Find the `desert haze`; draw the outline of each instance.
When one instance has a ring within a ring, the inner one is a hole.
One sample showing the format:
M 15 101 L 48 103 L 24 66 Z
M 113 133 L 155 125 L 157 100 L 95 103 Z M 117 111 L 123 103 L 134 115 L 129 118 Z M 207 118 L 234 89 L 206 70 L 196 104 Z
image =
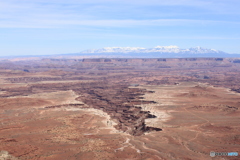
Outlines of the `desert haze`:
M 235 156 L 220 156 L 210 157 L 210 152 L 240 152 L 240 59 L 232 58 L 139 58 L 132 59 L 126 58 L 94 58 L 83 59 L 77 58 L 73 59 L 57 58 L 35 58 L 31 59 L 0 60 L 0 159 L 21 160 L 137 160 L 191 160 L 216 160 L 220 159 L 235 160 L 239 158 Z

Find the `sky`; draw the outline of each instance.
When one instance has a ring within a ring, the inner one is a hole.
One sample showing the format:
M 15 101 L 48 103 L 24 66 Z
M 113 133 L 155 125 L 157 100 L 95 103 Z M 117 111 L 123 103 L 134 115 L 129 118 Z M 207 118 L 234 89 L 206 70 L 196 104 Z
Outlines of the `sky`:
M 31 55 L 46 55 L 72 53 L 78 53 L 84 50 L 91 49 L 96 49 L 106 47 L 138 47 L 151 48 L 157 46 L 164 46 L 175 45 L 184 49 L 199 46 L 206 48 L 216 49 L 230 53 L 240 53 L 240 12 L 239 8 L 240 4 L 240 0 L 6 0 L 0 0 L 0 56 Z

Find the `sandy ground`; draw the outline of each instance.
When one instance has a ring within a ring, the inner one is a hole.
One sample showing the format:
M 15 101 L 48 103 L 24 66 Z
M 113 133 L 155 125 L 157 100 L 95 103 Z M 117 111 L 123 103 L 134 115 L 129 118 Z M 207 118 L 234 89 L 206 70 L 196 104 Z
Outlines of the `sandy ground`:
M 78 97 L 72 90 L 55 92 L 34 94 L 27 96 L 19 96 L 8 98 L 1 98 L 0 111 L 1 116 L 0 131 L 0 150 L 2 154 L 1 158 L 6 157 L 22 159 L 26 160 L 31 159 L 89 159 L 93 160 L 114 159 L 144 159 L 148 160 L 167 159 L 190 159 L 201 160 L 222 159 L 219 157 L 211 158 L 209 155 L 210 151 L 227 152 L 239 151 L 240 145 L 239 103 L 240 95 L 223 88 L 217 88 L 207 84 L 191 83 L 184 83 L 177 85 L 139 86 L 150 91 L 155 91 L 155 93 L 149 93 L 144 95 L 144 100 L 155 101 L 155 104 L 140 105 L 144 110 L 149 111 L 158 117 L 145 120 L 148 126 L 163 128 L 161 132 L 151 132 L 144 135 L 135 137 L 118 131 L 113 127 L 115 123 L 107 114 L 100 110 L 89 108 L 81 102 L 74 100 Z M 72 107 L 65 104 L 83 104 L 82 106 Z M 44 108 L 55 105 L 60 106 L 55 108 Z M 226 159 L 235 159 L 230 157 L 223 157 Z
M 240 95 L 221 87 L 217 88 L 207 84 L 195 83 L 183 83 L 176 86 L 171 85 L 153 86 L 141 86 L 138 88 L 143 88 L 148 90 L 155 91 L 155 93 L 149 93 L 144 96 L 145 99 L 157 102 L 157 104 L 142 105 L 144 110 L 148 110 L 153 114 L 157 116 L 157 118 L 147 120 L 147 124 L 156 127 L 160 127 L 164 130 L 161 132 L 149 133 L 142 137 L 143 138 L 138 137 L 137 140 L 142 142 L 142 150 L 147 149 L 160 156 L 171 159 L 185 159 L 182 157 L 195 157 L 197 159 L 212 159 L 209 155 L 210 151 L 228 152 L 235 151 L 235 152 L 239 151 L 240 144 L 240 140 L 233 137 L 239 137 L 239 131 L 240 127 L 239 120 L 240 115 L 239 108 L 239 101 Z M 221 157 L 216 157 L 213 159 L 221 159 Z M 231 157 L 223 157 L 226 159 L 231 159 Z M 149 147 L 145 147 L 147 143 Z M 175 151 L 179 149 L 179 153 Z M 160 142 L 157 145 L 156 142 Z M 159 153 L 156 151 L 162 151 Z

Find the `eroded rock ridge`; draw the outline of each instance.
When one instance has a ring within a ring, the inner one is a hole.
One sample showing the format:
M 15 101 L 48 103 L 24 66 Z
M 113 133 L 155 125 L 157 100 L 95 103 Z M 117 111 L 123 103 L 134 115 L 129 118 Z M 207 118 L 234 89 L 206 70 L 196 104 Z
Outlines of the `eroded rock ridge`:
M 110 84 L 106 85 L 102 84 L 98 84 L 100 85 L 96 86 L 91 90 L 87 87 L 80 88 L 78 89 L 74 89 L 75 92 L 82 95 L 76 99 L 83 102 L 89 106 L 103 111 L 108 113 L 111 117 L 111 118 L 117 122 L 117 126 L 113 126 L 117 129 L 135 136 L 140 136 L 146 132 L 153 131 L 161 131 L 161 129 L 152 127 L 146 126 L 145 119 L 149 118 L 153 118 L 157 117 L 153 115 L 148 111 L 142 111 L 140 107 L 135 107 L 134 105 L 146 104 L 151 103 L 156 103 L 152 101 L 144 101 L 140 99 L 143 94 L 148 91 L 142 89 L 134 88 L 129 88 L 125 85 L 118 85 Z

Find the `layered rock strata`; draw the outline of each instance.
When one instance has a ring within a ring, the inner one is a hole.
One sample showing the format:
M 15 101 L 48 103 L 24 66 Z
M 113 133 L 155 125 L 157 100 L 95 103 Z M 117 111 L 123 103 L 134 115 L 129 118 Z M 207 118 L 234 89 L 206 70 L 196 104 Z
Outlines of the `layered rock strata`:
M 148 91 L 135 88 L 128 88 L 124 85 L 115 86 L 105 85 L 95 86 L 94 90 L 90 90 L 87 88 L 75 89 L 74 91 L 79 94 L 84 93 L 76 99 L 83 102 L 89 106 L 94 108 L 99 109 L 109 114 L 111 118 L 115 120 L 118 124 L 114 127 L 117 129 L 135 136 L 140 136 L 146 132 L 153 131 L 161 131 L 161 128 L 148 127 L 145 123 L 145 119 L 150 118 L 154 118 L 157 116 L 151 115 L 149 111 L 142 111 L 140 107 L 133 106 L 137 104 L 141 104 L 156 103 L 152 101 L 144 101 L 140 100 L 140 96 Z

